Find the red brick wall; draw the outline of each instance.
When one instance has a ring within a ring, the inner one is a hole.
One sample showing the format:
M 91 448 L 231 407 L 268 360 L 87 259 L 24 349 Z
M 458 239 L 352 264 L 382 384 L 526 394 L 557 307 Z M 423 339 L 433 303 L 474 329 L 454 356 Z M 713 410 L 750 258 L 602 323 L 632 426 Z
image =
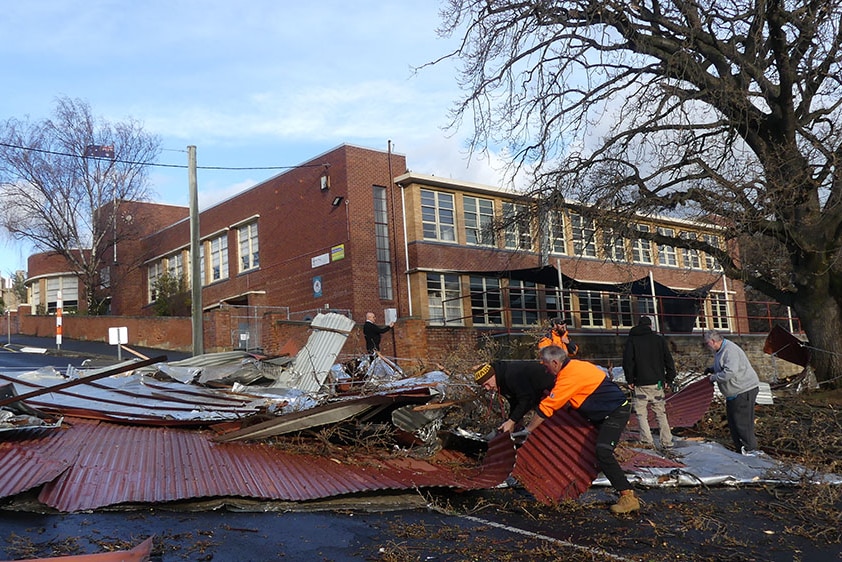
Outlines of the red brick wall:
M 186 351 L 192 350 L 192 327 L 190 318 L 164 318 L 89 316 L 63 315 L 62 320 L 63 338 L 85 341 L 95 341 L 108 342 L 108 328 L 113 327 L 128 327 L 129 347 L 135 346 Z M 20 320 L 19 333 L 29 335 L 43 337 L 54 337 L 56 329 L 56 316 L 33 316 L 21 315 Z

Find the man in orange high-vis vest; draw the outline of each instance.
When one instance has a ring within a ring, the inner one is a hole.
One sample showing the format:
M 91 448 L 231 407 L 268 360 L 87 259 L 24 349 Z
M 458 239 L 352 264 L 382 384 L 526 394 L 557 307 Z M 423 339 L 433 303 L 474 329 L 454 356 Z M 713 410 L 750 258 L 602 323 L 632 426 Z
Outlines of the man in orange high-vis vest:
M 538 341 L 537 346 L 539 350 L 551 345 L 562 347 L 566 352 L 569 357 L 575 357 L 578 352 L 578 345 L 571 341 L 569 335 L 565 318 L 552 318 L 549 332 Z
M 564 348 L 557 346 L 547 346 L 540 350 L 541 362 L 550 373 L 555 373 L 556 381 L 549 395 L 540 402 L 536 414 L 527 426 L 527 431 L 531 432 L 558 410 L 569 404 L 597 428 L 596 455 L 600 468 L 620 496 L 618 502 L 610 507 L 613 513 L 621 514 L 639 510 L 641 505 L 615 456 L 615 449 L 630 417 L 631 405 L 624 391 L 597 366 L 588 362 L 569 358 Z

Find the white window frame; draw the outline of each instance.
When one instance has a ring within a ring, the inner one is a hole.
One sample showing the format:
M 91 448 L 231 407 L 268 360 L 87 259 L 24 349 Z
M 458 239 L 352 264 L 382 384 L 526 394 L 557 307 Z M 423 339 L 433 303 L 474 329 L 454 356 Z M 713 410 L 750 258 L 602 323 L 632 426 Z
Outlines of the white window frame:
M 147 264 L 147 303 L 154 303 L 157 299 L 155 288 L 156 281 L 163 275 L 166 270 L 166 264 L 163 258 Z
M 652 244 L 650 240 L 638 237 L 635 237 L 632 243 L 632 259 L 634 263 L 649 264 L 653 264 L 652 255 Z M 646 233 L 650 232 L 650 226 L 643 224 L 635 224 L 635 230 Z
M 535 325 L 539 319 L 538 309 L 539 310 L 538 288 L 535 282 L 519 280 L 510 280 L 508 293 L 509 297 L 509 307 L 512 326 L 528 326 Z
M 579 311 L 580 326 L 584 328 L 601 328 L 605 327 L 605 312 L 602 297 L 602 293 L 597 291 L 583 290 L 585 291 L 576 291 Z
M 454 197 L 453 193 L 422 189 L 420 193 L 422 228 L 422 235 L 425 240 L 435 240 L 447 242 L 456 242 L 456 231 Z
M 658 264 L 665 267 L 678 267 L 678 255 L 674 246 L 658 244 L 657 248 L 658 254 Z M 663 236 L 675 237 L 675 231 L 673 228 L 663 227 L 658 227 L 657 232 Z
M 593 219 L 586 218 L 577 213 L 571 213 L 570 216 L 573 245 L 573 255 L 579 257 L 597 257 L 595 238 L 596 229 Z
M 498 326 L 503 324 L 503 296 L 500 279 L 491 277 L 471 276 L 469 280 L 471 312 L 472 320 L 474 325 L 489 326 Z
M 567 246 L 567 238 L 565 228 L 566 224 L 564 212 L 560 210 L 551 210 L 549 213 L 549 242 L 550 252 L 554 254 L 567 255 L 568 251 Z
M 463 325 L 463 319 L 461 289 L 461 281 L 458 274 L 433 273 L 426 273 L 429 323 L 440 325 Z
M 533 246 L 533 242 L 530 224 L 530 219 L 528 206 L 524 204 L 504 201 L 502 204 L 502 210 L 504 222 L 504 245 L 506 249 L 532 250 Z
M 207 253 L 210 266 L 208 270 L 209 277 L 208 284 L 227 279 L 229 275 L 228 266 L 228 238 L 227 231 L 221 235 L 207 241 Z
M 465 228 L 466 244 L 471 245 L 494 247 L 496 243 L 494 228 L 494 201 L 490 199 L 481 198 L 470 196 L 463 196 L 463 211 Z
M 627 256 L 626 252 L 625 239 L 623 236 L 619 235 L 612 229 L 604 229 L 602 233 L 603 241 L 603 250 L 607 259 L 624 263 L 627 262 Z
M 237 233 L 239 261 L 239 272 L 241 273 L 254 270 L 259 268 L 259 249 L 258 224 L 256 221 L 241 226 L 237 228 Z
M 701 257 L 698 250 L 690 248 L 682 248 L 682 256 L 685 269 L 692 269 L 701 270 L 702 266 Z M 681 239 L 692 240 L 697 240 L 697 233 L 693 231 L 681 231 L 679 235 Z
M 722 271 L 722 268 L 715 256 L 705 253 L 704 258 L 704 262 L 706 269 L 713 271 Z M 721 249 L 720 240 L 719 236 L 711 234 L 703 234 L 703 238 L 710 246 Z

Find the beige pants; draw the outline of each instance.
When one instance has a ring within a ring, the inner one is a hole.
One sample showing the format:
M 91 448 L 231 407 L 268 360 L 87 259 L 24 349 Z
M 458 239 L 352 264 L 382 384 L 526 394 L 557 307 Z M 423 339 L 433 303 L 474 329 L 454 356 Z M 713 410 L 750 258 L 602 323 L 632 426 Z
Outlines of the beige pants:
M 663 389 L 658 389 L 657 385 L 634 386 L 634 410 L 638 419 L 640 430 L 640 441 L 650 444 L 654 444 L 648 417 L 648 406 L 650 403 L 659 427 L 660 446 L 665 448 L 673 446 L 673 439 L 665 409 L 665 395 Z

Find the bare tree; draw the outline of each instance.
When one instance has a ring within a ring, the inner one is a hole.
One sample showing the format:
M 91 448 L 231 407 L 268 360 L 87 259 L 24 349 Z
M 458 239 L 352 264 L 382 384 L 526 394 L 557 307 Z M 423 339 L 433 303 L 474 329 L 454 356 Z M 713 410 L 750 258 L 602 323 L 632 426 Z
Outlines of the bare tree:
M 715 256 L 728 276 L 739 279 L 797 311 L 814 351 L 813 364 L 819 380 L 838 382 L 842 372 L 842 255 L 842 184 L 840 114 L 842 0 L 709 0 L 551 1 L 448 0 L 440 33 L 463 38 L 457 50 L 449 55 L 462 62 L 461 82 L 466 95 L 454 108 L 454 126 L 472 118 L 474 127 L 473 151 L 501 145 L 512 153 L 515 169 L 531 169 L 535 175 L 534 194 L 584 203 L 602 214 L 597 218 L 614 226 L 633 224 L 632 216 L 659 214 L 712 221 L 722 226 L 727 247 L 714 247 L 703 241 L 633 233 L 675 247 L 692 247 Z
M 53 251 L 63 256 L 81 281 L 89 313 L 101 312 L 103 295 L 100 288 L 104 268 L 111 265 L 109 249 L 132 232 L 115 226 L 122 202 L 148 200 L 150 193 L 147 186 L 147 164 L 154 161 L 159 152 L 159 138 L 144 132 L 141 124 L 134 120 L 113 123 L 93 117 L 89 105 L 80 99 L 57 98 L 53 118 L 37 121 L 10 119 L 0 125 L 0 192 L 4 203 L 0 211 L 0 223 L 16 239 L 26 239 L 41 251 Z

